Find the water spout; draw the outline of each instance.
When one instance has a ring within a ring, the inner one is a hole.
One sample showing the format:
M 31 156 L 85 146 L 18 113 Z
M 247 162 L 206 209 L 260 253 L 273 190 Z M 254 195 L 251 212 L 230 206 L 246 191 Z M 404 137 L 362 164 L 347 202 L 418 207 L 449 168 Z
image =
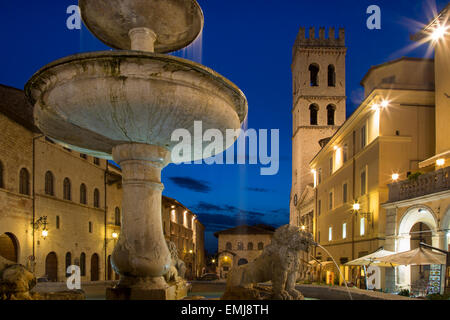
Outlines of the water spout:
M 352 296 L 349 289 L 347 282 L 334 258 L 333 257 L 327 249 L 326 249 L 321 245 L 317 243 L 313 243 L 317 246 L 324 250 L 333 261 L 335 265 L 336 266 L 339 273 L 343 280 L 347 290 L 348 294 L 350 298 L 350 300 L 353 300 Z

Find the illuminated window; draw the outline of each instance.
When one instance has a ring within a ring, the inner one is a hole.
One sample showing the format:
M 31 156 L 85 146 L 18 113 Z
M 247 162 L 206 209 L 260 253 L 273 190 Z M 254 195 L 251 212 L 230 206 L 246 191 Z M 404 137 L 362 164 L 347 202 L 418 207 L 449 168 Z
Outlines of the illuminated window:
M 328 236 L 328 241 L 332 241 L 332 227 L 329 227 Z
M 345 239 L 347 238 L 347 223 L 343 223 L 342 228 L 342 238 Z
M 365 219 L 364 217 L 360 219 L 360 236 L 364 236 L 365 234 Z
M 176 210 L 171 210 L 171 221 L 175 223 L 176 223 Z

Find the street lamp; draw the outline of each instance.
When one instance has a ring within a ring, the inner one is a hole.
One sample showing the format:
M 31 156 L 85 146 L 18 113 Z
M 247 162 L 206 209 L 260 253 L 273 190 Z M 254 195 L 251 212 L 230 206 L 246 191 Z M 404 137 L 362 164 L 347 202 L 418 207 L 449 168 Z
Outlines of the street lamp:
M 115 239 L 119 238 L 118 237 L 118 233 L 117 232 L 113 232 L 112 234 L 112 238 Z
M 392 179 L 395 183 L 399 178 L 399 174 L 398 173 L 394 173 L 393 175 L 392 173 Z
M 40 217 L 36 222 L 32 223 L 33 229 L 38 230 L 42 227 L 42 230 L 41 234 L 44 239 L 45 240 L 48 235 L 47 220 L 47 216 L 42 216 L 44 217 Z

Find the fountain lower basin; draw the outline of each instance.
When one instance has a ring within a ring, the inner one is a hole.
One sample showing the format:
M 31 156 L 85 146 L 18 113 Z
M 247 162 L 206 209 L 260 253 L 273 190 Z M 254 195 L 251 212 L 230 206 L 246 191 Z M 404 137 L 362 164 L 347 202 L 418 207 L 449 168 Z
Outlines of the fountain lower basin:
M 203 130 L 218 129 L 225 135 L 225 129 L 239 129 L 247 114 L 247 102 L 243 93 L 232 83 L 214 71 L 202 65 L 184 59 L 160 54 L 134 51 L 108 51 L 74 55 L 56 61 L 44 67 L 34 75 L 26 85 L 26 94 L 35 106 L 34 112 L 36 123 L 46 135 L 81 152 L 111 160 L 112 149 L 116 146 L 128 143 L 139 143 L 157 146 L 171 151 L 178 141 L 171 141 L 172 132 L 177 129 L 187 129 L 194 138 L 194 121 L 202 121 Z M 203 158 L 201 150 L 192 149 L 192 154 L 183 156 L 182 161 L 198 160 Z M 196 141 L 192 138 L 191 147 L 195 142 L 204 145 L 203 141 Z M 224 150 L 231 146 L 224 144 Z

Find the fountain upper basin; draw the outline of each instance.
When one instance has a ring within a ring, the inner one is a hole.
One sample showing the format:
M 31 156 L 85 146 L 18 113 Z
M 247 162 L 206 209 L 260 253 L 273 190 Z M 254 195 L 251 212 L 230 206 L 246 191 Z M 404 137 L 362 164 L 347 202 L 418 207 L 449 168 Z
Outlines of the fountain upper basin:
M 74 55 L 56 61 L 44 67 L 33 76 L 26 85 L 25 90 L 28 98 L 34 106 L 34 114 L 36 125 L 48 136 L 81 152 L 110 159 L 113 147 L 126 143 L 140 143 L 159 146 L 171 150 L 180 141 L 171 141 L 172 132 L 177 129 L 186 129 L 191 135 L 191 154 L 183 155 L 182 160 L 189 161 L 203 159 L 202 150 L 193 148 L 195 142 L 205 146 L 209 144 L 201 141 L 201 137 L 194 138 L 194 121 L 202 121 L 202 130 L 217 129 L 225 135 L 225 129 L 239 129 L 247 114 L 248 107 L 246 98 L 239 88 L 216 72 L 202 65 L 180 58 L 159 54 L 135 51 L 107 51 Z M 232 145 L 231 141 L 221 150 L 214 150 L 218 154 Z

